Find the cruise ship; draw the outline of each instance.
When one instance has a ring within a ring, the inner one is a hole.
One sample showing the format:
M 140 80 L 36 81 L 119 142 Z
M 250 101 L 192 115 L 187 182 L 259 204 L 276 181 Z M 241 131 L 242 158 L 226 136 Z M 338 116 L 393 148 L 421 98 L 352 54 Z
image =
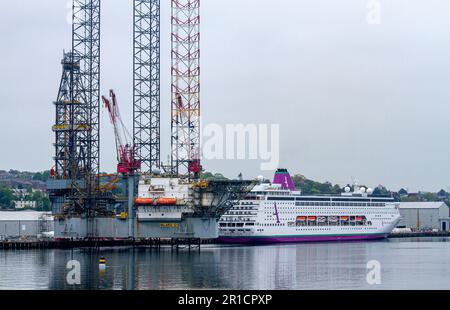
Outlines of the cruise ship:
M 366 240 L 386 238 L 400 221 L 399 204 L 389 197 L 377 197 L 372 195 L 373 190 L 354 185 L 352 190 L 348 185 L 341 195 L 302 195 L 301 191 L 297 191 L 287 169 L 277 169 L 272 183 L 262 181 L 242 200 L 221 217 L 219 224 L 219 240 L 223 243 L 241 244 L 258 243 L 272 243 L 322 241 L 357 240 Z

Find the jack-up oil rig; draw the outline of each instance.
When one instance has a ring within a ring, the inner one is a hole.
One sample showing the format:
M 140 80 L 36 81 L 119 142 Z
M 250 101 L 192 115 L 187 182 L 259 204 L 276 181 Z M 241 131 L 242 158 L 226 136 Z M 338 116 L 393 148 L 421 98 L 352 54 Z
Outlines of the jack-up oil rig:
M 209 239 L 218 237 L 218 219 L 238 200 L 244 197 L 255 184 L 251 181 L 207 181 L 202 178 L 200 134 L 200 0 L 171 0 L 172 10 L 172 44 L 171 149 L 170 162 L 166 165 L 161 164 L 160 131 L 160 0 L 134 0 L 134 35 L 133 132 L 129 135 L 121 119 L 116 94 L 112 90 L 109 97 L 102 98 L 114 128 L 118 164 L 116 174 L 100 174 L 100 42 L 101 0 L 73 0 L 72 46 L 70 52 L 65 52 L 62 61 L 62 76 L 57 98 L 54 103 L 56 111 L 54 154 L 55 165 L 51 170 L 51 179 L 47 184 L 55 220 L 55 238 L 64 239 L 113 239 L 136 238 Z

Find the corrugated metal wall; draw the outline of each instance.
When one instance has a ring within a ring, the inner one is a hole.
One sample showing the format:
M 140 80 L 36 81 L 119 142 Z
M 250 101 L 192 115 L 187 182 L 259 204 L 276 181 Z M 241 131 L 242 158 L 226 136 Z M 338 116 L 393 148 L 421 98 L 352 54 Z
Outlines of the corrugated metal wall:
M 408 228 L 417 229 L 440 229 L 439 220 L 440 218 L 439 209 L 400 209 L 400 213 L 402 217 L 402 219 L 398 226 L 404 226 Z
M 34 237 L 41 233 L 41 221 L 35 220 L 20 221 L 18 220 L 0 220 L 0 236 L 8 238 L 15 238 L 19 237 L 24 236 Z

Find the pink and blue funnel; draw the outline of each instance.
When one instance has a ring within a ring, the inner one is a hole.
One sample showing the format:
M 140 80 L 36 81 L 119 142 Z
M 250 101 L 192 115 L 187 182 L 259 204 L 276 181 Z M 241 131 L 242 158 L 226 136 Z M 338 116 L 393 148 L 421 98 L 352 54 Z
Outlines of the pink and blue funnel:
M 292 179 L 287 169 L 278 169 L 275 173 L 274 177 L 273 184 L 277 184 L 281 185 L 283 189 L 287 189 L 291 191 L 295 191 L 296 189 Z

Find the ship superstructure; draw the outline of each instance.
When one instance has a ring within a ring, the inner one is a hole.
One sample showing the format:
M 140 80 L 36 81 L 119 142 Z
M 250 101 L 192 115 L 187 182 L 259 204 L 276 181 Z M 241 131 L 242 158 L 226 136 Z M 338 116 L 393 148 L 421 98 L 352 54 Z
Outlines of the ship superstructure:
M 279 169 L 275 175 L 274 182 L 263 182 L 255 186 L 247 196 L 232 208 L 221 218 L 219 232 L 221 241 L 228 243 L 264 243 L 287 242 L 318 241 L 379 239 L 387 237 L 400 221 L 400 216 L 397 203 L 391 197 L 376 197 L 372 195 L 372 190 L 362 187 L 354 186 L 353 192 L 348 186 L 341 195 L 302 195 L 300 191 L 296 191 L 291 178 L 286 169 Z

